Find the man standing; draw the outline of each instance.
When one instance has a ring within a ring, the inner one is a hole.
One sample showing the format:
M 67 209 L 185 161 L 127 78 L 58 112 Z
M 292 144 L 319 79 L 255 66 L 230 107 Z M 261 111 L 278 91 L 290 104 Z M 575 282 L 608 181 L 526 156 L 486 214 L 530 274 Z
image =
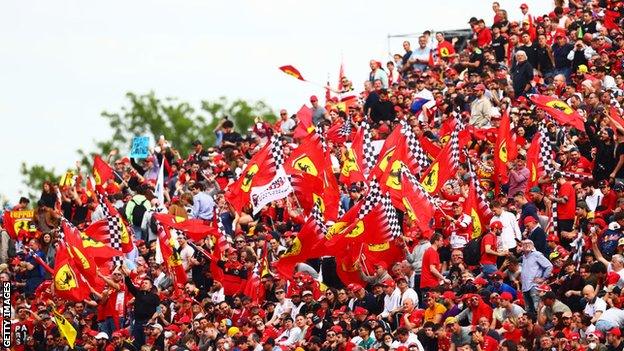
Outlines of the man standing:
M 529 216 L 524 219 L 524 224 L 528 234 L 528 238 L 533 242 L 535 247 L 537 251 L 541 252 L 545 256 L 550 254 L 547 244 L 546 235 L 544 231 L 537 222 L 537 220 L 533 217 Z
M 215 204 L 214 200 L 210 195 L 205 192 L 206 188 L 204 184 L 200 182 L 195 183 L 191 189 L 193 196 L 193 205 L 191 213 L 192 218 L 195 218 L 210 222 L 212 221 L 214 214 L 214 210 Z
M 558 172 L 555 172 L 553 179 L 558 183 L 558 190 L 557 194 L 551 195 L 550 199 L 554 202 L 558 203 L 557 211 L 558 221 L 558 228 L 559 234 L 562 232 L 569 232 L 573 230 L 575 217 L 576 203 L 576 191 L 570 182 L 567 182 L 562 173 Z
M 420 291 L 420 283 L 422 271 L 422 261 L 425 251 L 432 245 L 429 241 L 423 234 L 421 231 L 417 231 L 418 242 L 413 248 L 411 254 L 409 251 L 407 246 L 403 244 L 403 249 L 406 254 L 407 261 L 411 264 L 415 274 L 414 281 L 414 287 L 417 292 L 419 296 L 419 301 L 423 301 L 422 299 L 422 295 Z
M 440 282 L 449 283 L 451 282 L 441 274 L 441 263 L 439 254 L 437 250 L 443 245 L 444 239 L 440 233 L 434 233 L 430 240 L 431 245 L 425 252 L 423 256 L 421 281 L 420 282 L 420 289 L 423 294 L 440 285 Z
M 517 242 L 523 238 L 515 216 L 510 212 L 505 210 L 499 201 L 492 201 L 491 206 L 494 215 L 491 220 L 491 224 L 497 221 L 501 223 L 503 227 L 500 236 L 500 241 L 502 249 L 515 252 L 517 246 Z
M 500 221 L 495 221 L 490 226 L 491 231 L 484 235 L 481 242 L 481 247 L 480 249 L 481 257 L 479 261 L 481 266 L 481 271 L 484 276 L 488 277 L 498 270 L 497 263 L 498 257 L 504 257 L 508 255 L 508 251 L 499 251 L 497 245 L 497 237 L 502 232 L 503 226 Z
M 128 290 L 135 298 L 134 305 L 134 322 L 132 330 L 132 334 L 134 338 L 134 346 L 138 349 L 144 345 L 146 338 L 144 330 L 144 325 L 151 319 L 160 303 L 160 299 L 158 295 L 153 292 L 153 285 L 151 280 L 147 278 L 143 279 L 139 289 L 135 286 L 129 276 L 130 270 L 126 267 L 122 265 L 122 270 L 125 276 L 125 283 Z
M 475 99 L 471 103 L 470 109 L 471 113 L 469 124 L 478 128 L 485 128 L 490 126 L 492 114 L 492 104 L 489 98 L 485 96 L 485 84 L 477 84 L 474 89 L 475 95 Z
M 539 299 L 537 287 L 544 282 L 551 275 L 553 267 L 552 263 L 540 252 L 535 250 L 534 244 L 530 239 L 526 239 L 521 242 L 521 247 L 523 254 L 523 258 L 521 266 L 521 286 L 527 311 L 534 314 L 537 314 Z
M 531 92 L 532 88 L 531 82 L 533 79 L 533 67 L 527 60 L 527 56 L 526 51 L 520 50 L 515 53 L 516 61 L 514 65 L 511 70 L 512 78 L 512 83 L 514 91 L 515 96 L 519 97 Z
M 319 105 L 317 96 L 313 94 L 310 98 L 310 101 L 312 105 L 312 119 L 314 126 L 318 127 L 321 122 L 327 118 L 327 111 L 323 107 Z

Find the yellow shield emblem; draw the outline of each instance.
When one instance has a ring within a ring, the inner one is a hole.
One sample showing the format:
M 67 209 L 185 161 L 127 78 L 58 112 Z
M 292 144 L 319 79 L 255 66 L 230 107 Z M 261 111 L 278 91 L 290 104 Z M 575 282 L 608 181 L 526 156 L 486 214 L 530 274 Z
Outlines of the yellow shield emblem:
M 293 162 L 293 168 L 306 173 L 316 176 L 318 175 L 318 171 L 315 166 L 311 159 L 306 155 L 302 155 Z
M 342 175 L 347 176 L 353 171 L 357 171 L 358 170 L 358 166 L 357 164 L 355 155 L 352 149 L 348 149 L 347 154 L 346 152 L 345 158 L 342 169 L 341 170 Z
M 122 244 L 126 244 L 130 243 L 130 239 L 128 231 L 125 224 L 123 222 L 119 217 L 119 221 L 121 229 L 121 242 Z
M 421 184 L 425 190 L 429 193 L 433 193 L 436 189 L 438 185 L 439 163 L 435 162 L 432 166 L 429 173 L 428 174 L 422 182 Z
M 470 215 L 472 219 L 473 230 L 472 231 L 472 238 L 476 238 L 480 236 L 482 232 L 482 227 L 480 221 L 480 219 L 475 209 L 473 208 L 472 207 Z
M 293 241 L 293 243 L 289 250 L 282 255 L 282 259 L 283 257 L 294 256 L 298 255 L 301 253 L 302 245 L 299 239 L 299 238 L 296 237 Z
M 395 160 L 392 165 L 388 177 L 386 181 L 386 185 L 391 188 L 397 190 L 401 190 L 402 186 L 401 185 L 401 177 L 400 179 L 402 165 L 403 165 L 401 161 L 397 160 Z
M 359 219 L 355 226 L 350 232 L 346 234 L 347 235 L 345 236 L 350 238 L 360 236 L 364 231 L 364 223 L 360 220 Z
M 499 150 L 499 158 L 503 163 L 507 163 L 508 162 L 507 149 L 507 143 L 505 139 L 501 144 Z
M 105 245 L 101 242 L 97 241 L 90 237 L 85 234 L 86 233 L 80 232 L 81 236 L 83 247 L 87 248 L 90 247 L 97 248 L 102 247 Z
M 562 101 L 556 100 L 549 102 L 546 105 L 552 108 L 559 110 L 568 115 L 573 113 L 574 111 L 569 105 Z
M 396 147 L 391 147 L 386 153 L 381 160 L 379 164 L 379 168 L 383 171 L 385 171 L 395 150 Z
M 74 272 L 68 264 L 63 264 L 58 270 L 54 278 L 54 285 L 56 290 L 63 291 L 67 291 L 77 287 L 76 277 Z
M 325 213 L 325 207 L 323 199 L 319 196 L 316 194 L 314 193 L 312 194 L 313 198 L 313 203 L 317 205 L 320 212 L 321 213 Z
M 249 192 L 252 185 L 253 178 L 258 172 L 259 168 L 257 164 L 253 164 L 248 167 L 248 168 L 241 185 L 241 189 L 245 192 Z
M 336 222 L 330 227 L 329 227 L 325 236 L 328 240 L 332 238 L 333 238 L 333 236 L 342 232 L 347 226 L 347 222 Z
M 388 250 L 390 247 L 389 242 L 384 242 L 386 243 L 376 244 L 369 244 L 368 246 L 368 250 L 372 252 L 379 252 Z
M 413 222 L 417 221 L 417 218 L 408 200 L 404 197 L 403 199 L 402 197 L 402 202 L 406 210 L 406 213 L 409 219 Z

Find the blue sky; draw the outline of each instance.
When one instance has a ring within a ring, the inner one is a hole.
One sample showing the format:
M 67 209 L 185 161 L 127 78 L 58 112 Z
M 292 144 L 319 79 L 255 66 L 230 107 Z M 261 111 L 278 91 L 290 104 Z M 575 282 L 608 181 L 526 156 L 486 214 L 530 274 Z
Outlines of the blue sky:
M 293 64 L 309 80 L 324 82 L 328 77 L 335 82 L 342 59 L 348 77 L 359 87 L 367 77 L 369 59 L 387 60 L 387 34 L 422 32 L 426 29 L 439 30 L 464 28 L 470 15 L 492 20 L 491 1 L 335 1 L 323 0 L 310 2 L 281 0 L 249 1 L 175 1 L 147 0 L 95 2 L 87 1 L 5 1 L 0 17 L 0 78 L 0 117 L 3 121 L 0 137 L 5 146 L 0 171 L 0 194 L 14 202 L 24 190 L 19 173 L 20 162 L 44 164 L 62 172 L 75 163 L 77 148 L 92 149 L 94 140 L 105 138 L 111 134 L 100 114 L 103 110 L 115 111 L 125 104 L 124 94 L 129 91 L 143 93 L 153 90 L 161 97 L 176 97 L 198 106 L 200 100 L 223 96 L 267 101 L 274 109 L 286 108 L 293 112 L 313 94 L 323 95 L 323 91 L 313 85 L 296 81 L 277 70 L 278 65 Z M 519 15 L 519 1 L 500 1 L 512 18 Z M 392 52 L 401 52 L 401 39 L 391 41 Z M 541 2 L 528 1 L 530 7 Z

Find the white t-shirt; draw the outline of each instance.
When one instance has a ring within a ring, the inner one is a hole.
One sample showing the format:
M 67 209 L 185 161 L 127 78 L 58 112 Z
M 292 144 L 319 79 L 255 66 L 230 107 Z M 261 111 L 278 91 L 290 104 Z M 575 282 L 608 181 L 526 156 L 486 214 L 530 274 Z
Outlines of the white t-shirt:
M 595 302 L 590 304 L 590 303 L 586 304 L 586 305 L 583 312 L 587 315 L 591 317 L 593 317 L 594 316 L 596 312 L 605 312 L 607 308 L 606 302 L 601 298 L 600 297 L 596 297 Z

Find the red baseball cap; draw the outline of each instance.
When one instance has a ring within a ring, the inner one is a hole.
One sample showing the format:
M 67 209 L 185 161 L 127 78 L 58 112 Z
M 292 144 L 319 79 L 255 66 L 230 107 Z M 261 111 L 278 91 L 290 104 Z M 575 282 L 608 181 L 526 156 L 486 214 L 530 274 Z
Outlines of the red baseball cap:
M 528 5 L 526 3 L 522 3 L 520 6 L 521 9 L 528 9 Z
M 317 102 L 318 100 L 317 96 L 316 95 L 312 95 L 310 98 L 310 101 L 313 102 Z
M 388 279 L 384 281 L 383 280 L 382 285 L 385 287 L 395 287 L 396 285 L 395 281 L 391 279 Z
M 524 218 L 523 222 L 525 225 L 529 223 L 535 223 L 538 221 L 532 216 L 528 216 Z
M 508 292 L 504 292 L 500 294 L 500 298 L 507 301 L 513 301 L 513 297 L 511 293 Z
M 445 291 L 442 295 L 442 297 L 447 299 L 454 300 L 456 297 L 455 293 L 452 291 Z
M 478 277 L 472 282 L 476 285 L 487 285 L 488 283 L 488 281 L 481 277 Z

